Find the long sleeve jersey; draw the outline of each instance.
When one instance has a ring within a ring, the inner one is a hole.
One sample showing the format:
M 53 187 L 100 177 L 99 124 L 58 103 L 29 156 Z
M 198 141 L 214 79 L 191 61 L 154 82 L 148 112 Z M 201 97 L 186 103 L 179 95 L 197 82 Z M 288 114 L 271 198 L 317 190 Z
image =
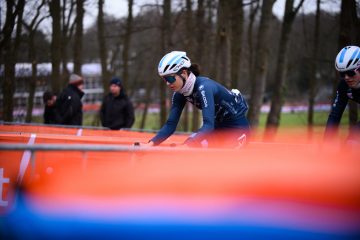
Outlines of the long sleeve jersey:
M 354 89 L 349 87 L 343 78 L 338 85 L 337 89 L 336 96 L 332 105 L 331 111 L 328 118 L 326 128 L 327 131 L 331 128 L 337 127 L 341 121 L 342 115 L 345 109 L 349 99 L 350 99 L 358 103 L 360 103 L 360 89 Z
M 168 138 L 175 130 L 186 102 L 189 102 L 202 111 L 203 123 L 202 127 L 197 132 L 190 140 L 199 142 L 204 139 L 205 135 L 215 129 L 238 128 L 248 129 L 249 127 L 247 122 L 242 121 L 248 109 L 248 106 L 245 100 L 241 94 L 237 94 L 230 91 L 220 84 L 206 77 L 197 77 L 195 82 L 193 91 L 190 96 L 185 96 L 177 92 L 174 93 L 172 99 L 172 104 L 167 122 L 163 126 L 155 137 L 151 139 L 156 146 Z

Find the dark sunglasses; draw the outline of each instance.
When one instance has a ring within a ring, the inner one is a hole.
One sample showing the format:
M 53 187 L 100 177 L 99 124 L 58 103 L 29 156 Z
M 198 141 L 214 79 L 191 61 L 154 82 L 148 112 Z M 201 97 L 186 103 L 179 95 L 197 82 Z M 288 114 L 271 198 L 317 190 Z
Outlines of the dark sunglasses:
M 167 82 L 171 84 L 175 82 L 176 80 L 175 76 L 169 75 L 161 77 Z
M 348 77 L 352 77 L 356 75 L 356 71 L 359 69 L 354 69 L 356 70 L 352 70 L 341 72 L 339 72 L 340 77 L 344 78 L 347 74 Z

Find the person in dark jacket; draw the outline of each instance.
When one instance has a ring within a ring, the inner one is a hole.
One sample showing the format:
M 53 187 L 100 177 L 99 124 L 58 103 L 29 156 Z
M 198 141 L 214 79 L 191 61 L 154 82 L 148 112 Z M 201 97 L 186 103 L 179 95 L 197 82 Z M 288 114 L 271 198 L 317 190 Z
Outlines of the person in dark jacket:
M 43 101 L 45 105 L 44 112 L 44 116 L 43 114 L 45 124 L 57 124 L 59 120 L 58 117 L 55 106 L 56 101 L 57 97 L 55 94 L 50 91 L 45 91 L 43 95 Z
M 69 83 L 65 89 L 61 93 L 57 99 L 56 104 L 56 109 L 58 113 L 59 117 L 59 124 L 68 125 L 73 125 L 82 126 L 82 121 L 83 115 L 81 98 L 82 98 L 84 94 L 83 89 L 84 81 L 83 77 L 76 74 L 71 74 L 69 79 Z
M 104 99 L 100 111 L 100 116 L 103 127 L 107 127 L 113 130 L 117 130 L 123 128 L 131 128 L 135 120 L 134 111 L 133 105 L 130 100 L 126 94 L 121 82 L 120 78 L 113 78 L 110 82 L 110 92 Z

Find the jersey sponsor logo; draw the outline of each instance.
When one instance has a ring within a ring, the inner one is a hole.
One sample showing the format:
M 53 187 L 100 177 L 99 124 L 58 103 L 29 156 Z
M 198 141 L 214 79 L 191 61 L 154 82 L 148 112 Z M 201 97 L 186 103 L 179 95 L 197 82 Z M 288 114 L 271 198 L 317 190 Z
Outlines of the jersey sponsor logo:
M 183 60 L 176 66 L 175 67 L 173 70 L 174 72 L 178 72 L 176 71 L 180 70 L 180 68 L 184 65 L 185 61 L 186 60 Z
M 171 102 L 173 103 L 171 104 L 174 104 L 175 94 L 175 92 L 172 96 Z
M 333 107 L 336 107 L 336 105 L 338 101 L 339 96 L 339 92 L 337 90 L 336 94 L 335 101 L 334 99 Z
M 202 98 L 204 103 L 204 106 L 205 108 L 208 107 L 208 103 L 206 97 L 204 89 L 203 91 L 201 91 Z

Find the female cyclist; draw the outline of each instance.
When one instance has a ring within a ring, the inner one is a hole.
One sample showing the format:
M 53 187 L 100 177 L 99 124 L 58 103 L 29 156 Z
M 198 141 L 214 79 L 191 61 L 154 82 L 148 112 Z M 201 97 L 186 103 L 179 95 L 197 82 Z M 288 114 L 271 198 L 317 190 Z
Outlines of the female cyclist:
M 146 144 L 141 145 L 150 146 L 158 145 L 173 134 L 179 121 L 181 114 L 186 102 L 189 102 L 202 111 L 202 117 L 203 123 L 200 129 L 189 137 L 184 143 L 189 146 L 203 147 L 212 146 L 217 146 L 219 138 L 214 136 L 214 133 L 221 133 L 226 138 L 222 142 L 229 146 L 235 147 L 244 143 L 249 132 L 249 124 L 246 115 L 248 106 L 244 98 L 238 90 L 229 90 L 215 81 L 203 76 L 199 76 L 199 69 L 196 64 L 192 64 L 185 52 L 177 51 L 172 51 L 164 56 L 161 60 L 158 66 L 158 73 L 168 86 L 174 93 L 172 97 L 172 104 L 167 122 L 156 135 Z

